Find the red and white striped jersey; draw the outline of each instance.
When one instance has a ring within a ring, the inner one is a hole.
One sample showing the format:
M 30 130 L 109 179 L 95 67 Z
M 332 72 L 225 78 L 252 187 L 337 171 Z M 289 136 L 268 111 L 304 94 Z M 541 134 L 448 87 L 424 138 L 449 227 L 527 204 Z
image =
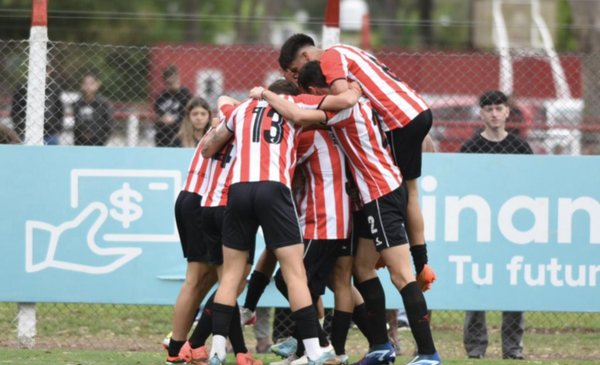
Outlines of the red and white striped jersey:
M 202 198 L 201 206 L 206 207 L 227 206 L 228 189 L 231 181 L 231 167 L 235 158 L 235 145 L 233 136 L 217 153 L 210 158 L 206 176 L 207 183 L 206 184 L 207 188 L 205 193 Z M 220 107 L 218 112 L 220 123 L 226 123 L 227 118 L 231 116 L 235 108 L 233 105 L 225 104 Z
M 199 141 L 188 169 L 188 174 L 184 186 L 182 190 L 185 191 L 195 193 L 200 195 L 205 194 L 207 182 L 205 178 L 206 176 L 209 160 L 204 158 L 201 153 L 206 135 Z
M 272 181 L 282 183 L 291 188 L 291 178 L 296 162 L 296 156 L 297 138 L 302 128 L 290 121 L 286 120 L 264 100 L 256 100 L 250 99 L 236 108 L 228 119 L 226 126 L 235 136 L 237 156 L 232 167 L 233 176 L 231 183 L 244 182 Z M 296 103 L 299 107 L 307 109 L 317 109 L 325 96 L 301 95 L 299 96 L 285 96 L 290 101 Z
M 392 158 L 389 150 L 384 144 L 384 138 L 377 124 L 373 119 L 373 111 L 368 100 L 363 98 L 354 107 L 342 110 L 336 114 L 328 113 L 330 118 L 327 122 L 344 153 L 349 163 L 350 171 L 359 190 L 362 203 L 365 204 L 391 192 L 399 187 L 402 182 L 401 173 Z
M 346 191 L 346 170 L 343 152 L 334 142 L 331 132 L 321 129 L 305 131 L 300 134 L 297 153 L 298 167 L 302 169 L 305 177 L 305 184 L 298 202 L 300 221 L 304 225 L 304 238 L 320 240 L 344 239 L 349 237 L 350 229 L 350 198 Z
M 400 80 L 383 64 L 372 55 L 365 51 L 349 45 L 335 45 L 325 50 L 320 60 L 322 71 L 329 86 L 337 79 L 347 79 L 358 82 L 375 109 L 383 119 L 383 127 L 384 131 L 400 128 L 407 124 L 418 115 L 429 107 L 422 97 Z

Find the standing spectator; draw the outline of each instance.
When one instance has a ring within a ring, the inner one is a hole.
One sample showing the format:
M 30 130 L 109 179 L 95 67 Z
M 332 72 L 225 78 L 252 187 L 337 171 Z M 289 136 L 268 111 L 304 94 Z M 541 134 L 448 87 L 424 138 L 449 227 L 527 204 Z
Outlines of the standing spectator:
M 179 74 L 175 66 L 171 65 L 164 70 L 162 75 L 165 85 L 165 89 L 159 96 L 155 102 L 154 107 L 157 117 L 156 126 L 155 145 L 158 147 L 172 147 L 174 140 L 184 115 L 185 107 L 192 96 L 190 92 L 187 88 L 181 86 L 181 82 Z
M 173 146 L 182 147 L 195 148 L 210 127 L 212 113 L 208 104 L 202 97 L 196 97 L 189 100 L 184 110 L 185 116 L 182 122 L 179 130 L 172 143 Z
M 0 124 L 0 144 L 20 144 L 21 142 L 18 136 L 13 130 L 6 126 L 2 124 Z
M 82 94 L 73 107 L 75 121 L 74 128 L 74 145 L 101 146 L 106 144 L 110 136 L 112 128 L 112 107 L 110 103 L 106 98 L 99 94 L 99 90 L 101 86 L 101 82 L 95 73 L 89 72 L 83 76 L 81 83 L 81 88 Z
M 60 141 L 60 135 L 63 129 L 64 107 L 60 98 L 61 94 L 61 90 L 57 83 L 51 79 L 51 66 L 48 66 L 46 82 L 44 120 L 44 144 L 49 145 L 58 145 Z M 24 85 L 16 91 L 13 97 L 11 109 L 11 116 L 15 132 L 16 132 L 21 140 L 25 140 L 27 101 L 27 85 Z
M 528 143 L 515 135 L 506 131 L 506 124 L 510 111 L 507 96 L 500 91 L 489 91 L 481 95 L 479 103 L 481 108 L 480 115 L 484 123 L 484 130 L 463 144 L 460 151 L 464 153 L 496 153 L 519 154 L 532 154 L 532 150 Z M 503 359 L 522 359 L 524 326 L 524 312 L 502 312 L 502 326 L 501 330 Z M 485 311 L 467 311 L 464 324 L 464 345 L 469 358 L 483 358 L 486 352 L 488 340 L 485 315 Z

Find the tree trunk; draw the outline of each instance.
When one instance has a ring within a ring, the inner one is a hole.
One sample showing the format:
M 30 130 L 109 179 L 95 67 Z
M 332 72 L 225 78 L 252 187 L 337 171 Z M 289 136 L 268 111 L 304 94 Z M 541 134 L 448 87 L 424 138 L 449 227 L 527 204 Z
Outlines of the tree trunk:
M 185 26 L 184 40 L 187 42 L 199 42 L 200 33 L 198 21 L 197 19 L 186 21 Z M 186 0 L 185 5 L 184 3 L 185 14 L 190 15 L 197 15 L 198 5 L 198 0 Z
M 434 4 L 434 0 L 418 0 L 419 14 L 419 30 L 421 42 L 425 47 L 429 47 L 433 46 L 433 28 L 432 19 Z

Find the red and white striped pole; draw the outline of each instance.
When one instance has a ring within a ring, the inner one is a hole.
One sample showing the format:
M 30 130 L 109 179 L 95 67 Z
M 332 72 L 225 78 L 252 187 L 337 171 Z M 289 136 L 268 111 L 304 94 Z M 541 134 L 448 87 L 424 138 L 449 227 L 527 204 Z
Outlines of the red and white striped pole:
M 30 33 L 27 85 L 26 127 L 25 134 L 25 145 L 43 145 L 44 129 L 45 94 L 46 82 L 47 52 L 48 35 L 47 30 L 47 0 L 32 0 L 32 20 Z M 17 340 L 20 347 L 33 348 L 35 344 L 36 328 L 36 303 L 18 303 L 17 326 Z
M 322 48 L 327 48 L 331 46 L 340 42 L 340 0 L 328 0 L 325 13 L 325 18 L 323 27 L 322 42 Z
M 30 145 L 43 145 L 44 114 L 45 104 L 46 73 L 47 61 L 47 44 L 48 40 L 47 21 L 47 0 L 32 0 L 32 19 L 29 42 L 29 50 L 27 86 L 27 100 L 26 121 L 25 144 Z

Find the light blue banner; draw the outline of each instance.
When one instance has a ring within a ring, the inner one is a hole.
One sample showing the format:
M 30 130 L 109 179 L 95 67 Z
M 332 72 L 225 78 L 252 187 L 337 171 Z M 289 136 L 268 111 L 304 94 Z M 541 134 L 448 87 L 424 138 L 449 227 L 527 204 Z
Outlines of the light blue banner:
M 187 149 L 52 147 L 0 146 L 0 236 L 2 240 L 0 247 L 0 302 L 64 302 L 174 304 L 185 270 L 173 215 L 173 204 L 182 184 L 193 150 Z M 426 295 L 431 309 L 600 311 L 600 157 L 477 155 L 436 154 L 425 156 L 421 192 L 430 261 L 439 279 Z M 389 282 L 384 270 L 380 270 L 386 291 L 388 307 L 401 307 L 401 298 Z M 285 305 L 283 298 L 270 287 L 259 305 Z M 259 251 L 264 247 L 259 236 Z

